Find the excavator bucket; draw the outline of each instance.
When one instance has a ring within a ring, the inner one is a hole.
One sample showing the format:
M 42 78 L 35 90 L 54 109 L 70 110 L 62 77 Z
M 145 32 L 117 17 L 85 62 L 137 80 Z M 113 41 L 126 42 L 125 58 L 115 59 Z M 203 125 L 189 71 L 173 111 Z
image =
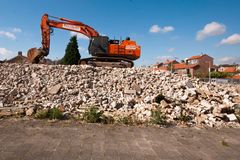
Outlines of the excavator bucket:
M 41 56 L 42 58 L 42 53 L 40 49 L 34 48 L 32 48 L 28 50 L 27 57 L 29 62 L 32 63 L 39 63 Z

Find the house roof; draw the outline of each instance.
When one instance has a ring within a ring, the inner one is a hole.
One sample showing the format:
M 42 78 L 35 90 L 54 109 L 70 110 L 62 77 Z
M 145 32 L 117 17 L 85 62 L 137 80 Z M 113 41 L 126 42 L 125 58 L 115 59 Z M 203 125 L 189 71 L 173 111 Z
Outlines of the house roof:
M 7 61 L 9 63 L 26 63 L 27 61 L 27 57 L 21 55 L 17 55 L 17 56 Z
M 234 73 L 236 72 L 236 67 L 224 67 L 224 68 L 221 72 Z
M 199 55 L 193 56 L 187 59 L 188 60 L 200 59 L 201 58 L 204 56 L 209 56 L 206 54 L 203 54 Z
M 174 60 L 166 60 L 163 64 L 178 63 L 180 63 L 178 61 Z
M 240 79 L 240 75 L 236 75 L 231 78 L 235 79 Z
M 174 69 L 188 69 L 193 68 L 198 66 L 198 64 L 188 64 L 188 65 L 184 63 L 178 63 L 180 64 L 176 64 L 172 65 L 174 66 Z

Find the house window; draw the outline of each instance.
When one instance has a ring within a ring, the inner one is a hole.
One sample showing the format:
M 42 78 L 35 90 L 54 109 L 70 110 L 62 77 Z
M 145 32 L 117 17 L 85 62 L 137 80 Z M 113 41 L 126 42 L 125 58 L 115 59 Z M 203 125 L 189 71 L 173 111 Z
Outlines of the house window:
M 168 64 L 164 64 L 163 67 L 168 67 Z
M 188 60 L 188 64 L 197 64 L 198 62 L 198 60 L 196 59 L 192 59 L 194 60 Z

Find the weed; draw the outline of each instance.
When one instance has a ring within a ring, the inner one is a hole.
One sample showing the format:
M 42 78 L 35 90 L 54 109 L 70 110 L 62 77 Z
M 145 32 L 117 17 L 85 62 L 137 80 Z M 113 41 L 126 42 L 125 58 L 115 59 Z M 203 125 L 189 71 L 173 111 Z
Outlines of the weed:
M 150 123 L 155 124 L 162 125 L 166 125 L 167 124 L 165 115 L 163 115 L 161 111 L 158 109 L 156 110 L 152 110 L 151 119 L 150 118 Z
M 49 109 L 47 114 L 47 118 L 52 119 L 63 119 L 63 113 L 57 108 L 53 108 Z
M 57 108 L 52 108 L 48 110 L 41 110 L 36 113 L 35 117 L 39 119 L 63 119 L 63 113 Z
M 48 110 L 41 110 L 37 111 L 37 112 L 35 116 L 35 118 L 40 119 L 46 119 L 47 118 Z
M 103 111 L 98 111 L 98 108 L 94 106 L 93 106 L 88 109 L 86 111 L 83 115 L 83 120 L 84 120 L 89 123 L 98 123 L 102 122 Z

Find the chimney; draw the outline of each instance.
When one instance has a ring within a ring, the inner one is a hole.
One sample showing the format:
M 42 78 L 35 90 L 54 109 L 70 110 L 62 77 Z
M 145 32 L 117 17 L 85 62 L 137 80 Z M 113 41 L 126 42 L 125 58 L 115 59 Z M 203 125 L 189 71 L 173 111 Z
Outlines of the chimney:
M 22 51 L 18 51 L 18 56 L 22 56 Z

